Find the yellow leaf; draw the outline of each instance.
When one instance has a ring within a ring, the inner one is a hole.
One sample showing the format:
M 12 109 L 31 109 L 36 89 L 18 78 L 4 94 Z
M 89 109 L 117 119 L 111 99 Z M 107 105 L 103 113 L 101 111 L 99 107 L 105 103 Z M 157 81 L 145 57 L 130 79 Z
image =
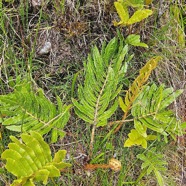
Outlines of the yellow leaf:
M 153 11 L 152 13 L 152 10 L 148 9 L 145 9 L 141 10 L 137 10 L 127 22 L 127 25 L 130 25 L 141 21 L 151 15 L 152 15 Z
M 126 0 L 122 2 L 128 6 L 130 6 L 136 8 L 143 8 L 144 2 L 144 0 Z
M 149 76 L 152 70 L 156 68 L 158 61 L 162 60 L 161 59 L 161 58 L 162 57 L 158 56 L 154 58 L 152 58 L 150 59 L 143 68 L 140 69 L 140 75 L 138 76 L 143 76 L 141 75 L 145 76 Z M 147 75 L 142 75 L 145 74 Z
M 127 139 L 124 144 L 124 147 L 130 147 L 134 145 L 132 141 L 129 139 Z
M 155 140 L 157 137 L 158 136 L 152 135 L 148 135 L 146 139 L 149 140 Z
M 142 145 L 143 148 L 146 148 L 147 144 L 146 146 L 147 143 L 145 138 L 139 134 L 136 130 L 132 129 L 131 131 L 132 132 L 128 134 L 129 138 L 125 141 L 124 146 L 125 147 L 130 147 L 136 145 Z
M 119 105 L 123 111 L 124 112 L 128 111 L 127 110 L 127 107 L 124 103 L 122 98 L 120 96 L 119 98 Z
M 137 140 L 140 136 L 138 132 L 134 129 L 133 128 L 129 134 L 128 133 L 129 138 L 133 141 Z
M 144 135 L 147 137 L 142 136 L 137 130 L 133 129 L 132 129 L 130 133 L 128 135 L 129 138 L 125 141 L 124 146 L 125 147 L 130 147 L 135 145 L 139 145 L 137 146 L 141 145 L 141 146 L 146 149 L 147 147 L 147 141 L 150 140 L 155 140 L 156 138 L 156 136 L 154 135 Z M 146 134 L 146 129 L 145 132 Z
M 156 68 L 158 62 L 161 58 L 159 55 L 158 57 L 152 58 L 149 60 L 143 68 L 141 68 L 139 76 L 137 77 L 129 88 L 129 89 L 126 94 L 124 100 L 125 100 L 124 104 L 128 107 L 126 109 L 125 107 L 125 112 L 128 112 L 131 108 L 131 107 L 137 96 L 138 96 L 142 89 L 144 84 L 145 84 L 149 77 L 152 71 L 152 70 Z
M 145 149 L 147 148 L 147 140 L 143 139 L 141 142 L 141 146 Z
M 127 22 L 129 18 L 129 14 L 127 9 L 128 8 L 124 6 L 119 2 L 114 2 L 115 7 L 118 14 L 121 20 L 119 23 L 127 24 L 125 23 Z

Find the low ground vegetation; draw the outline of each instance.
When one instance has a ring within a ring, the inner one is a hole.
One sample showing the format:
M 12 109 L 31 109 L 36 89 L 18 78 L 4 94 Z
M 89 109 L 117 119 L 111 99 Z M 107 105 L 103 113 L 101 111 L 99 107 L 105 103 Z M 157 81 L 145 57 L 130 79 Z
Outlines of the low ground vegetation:
M 0 1 L 0 56 L 0 144 L 1 161 L 0 176 L 0 185 L 75 185 L 96 185 L 101 186 L 140 185 L 170 185 L 174 186 L 186 184 L 185 139 L 186 120 L 185 93 L 185 70 L 186 66 L 185 55 L 185 36 L 186 8 L 183 1 L 149 1 L 137 0 L 125 1 L 119 0 L 114 2 L 110 0 L 98 1 L 91 0 L 85 1 L 57 1 L 43 1 L 28 0 L 24 1 Z

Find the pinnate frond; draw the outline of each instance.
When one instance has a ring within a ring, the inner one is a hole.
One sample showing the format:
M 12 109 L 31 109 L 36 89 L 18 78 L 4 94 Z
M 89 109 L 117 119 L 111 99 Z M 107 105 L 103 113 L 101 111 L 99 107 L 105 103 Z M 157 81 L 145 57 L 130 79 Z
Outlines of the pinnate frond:
M 138 158 L 143 161 L 141 168 L 144 169 L 146 169 L 147 175 L 148 175 L 153 172 L 155 175 L 159 185 L 162 186 L 164 186 L 164 183 L 162 173 L 166 171 L 167 169 L 166 164 L 167 166 L 167 162 L 163 159 L 163 155 L 156 152 L 155 153 L 155 148 L 153 148 L 149 150 L 146 155 L 144 154 L 138 154 L 137 157 Z
M 107 46 L 103 46 L 100 53 L 97 47 L 93 47 L 92 51 L 87 60 L 88 61 L 85 65 L 85 77 L 84 84 L 78 87 L 78 100 L 72 99 L 75 109 L 76 114 L 85 121 L 91 124 L 98 126 L 103 126 L 107 124 L 107 119 L 110 118 L 117 108 L 118 104 L 116 98 L 122 87 L 118 85 L 125 72 L 127 67 L 126 63 L 123 65 L 124 58 L 127 53 L 128 49 L 127 45 L 123 47 L 123 40 L 118 45 L 118 40 L 115 38 L 109 42 Z
M 22 186 L 30 185 L 34 186 L 34 182 L 41 181 L 46 185 L 48 181 L 48 178 L 53 177 L 60 177 L 60 170 L 72 166 L 68 163 L 63 162 L 61 161 L 65 158 L 66 152 L 65 150 L 60 150 L 55 154 L 53 160 L 52 158 L 50 149 L 48 144 L 44 141 L 42 137 L 39 133 L 33 131 L 29 133 L 31 134 L 25 133 L 21 133 L 21 140 L 19 140 L 13 136 L 9 136 L 13 142 L 8 144 L 9 149 L 6 150 L 2 153 L 1 158 L 6 160 L 5 168 L 11 173 L 18 178 L 12 182 L 11 186 L 23 185 Z
M 156 57 L 151 59 L 150 59 L 140 71 L 140 73 L 139 75 L 134 81 L 127 92 L 125 96 L 124 101 L 120 98 L 119 102 L 120 104 L 120 106 L 125 113 L 126 113 L 130 110 L 133 103 L 141 91 L 142 91 L 143 87 L 143 86 L 147 81 L 153 69 L 155 69 L 159 60 L 162 58 L 160 57 Z
M 174 112 L 166 108 L 184 91 L 180 90 L 174 91 L 173 88 L 165 88 L 164 84 L 158 87 L 154 84 L 150 86 L 146 86 L 143 90 L 138 96 L 137 98 L 133 104 L 131 112 L 133 117 L 134 117 L 134 125 L 137 131 L 142 134 L 143 132 L 141 129 L 145 126 L 150 129 L 154 131 L 164 135 L 165 137 L 169 134 L 170 135 L 174 138 L 178 135 L 182 135 L 186 126 L 186 121 L 185 123 L 181 123 L 181 121 L 175 117 L 175 116 Z
M 38 89 L 37 92 L 32 90 L 28 84 L 24 84 L 26 85 L 18 86 L 13 92 L 6 95 L 0 95 L 0 109 L 1 113 L 4 117 L 2 119 L 2 124 L 8 129 L 13 131 L 22 132 L 30 131 L 32 130 L 37 131 L 42 135 L 52 131 L 52 142 L 57 141 L 58 136 L 64 137 L 65 133 L 63 129 L 67 122 L 70 116 L 69 111 L 71 106 L 63 105 L 59 97 L 57 97 L 57 106 L 44 96 L 42 89 Z

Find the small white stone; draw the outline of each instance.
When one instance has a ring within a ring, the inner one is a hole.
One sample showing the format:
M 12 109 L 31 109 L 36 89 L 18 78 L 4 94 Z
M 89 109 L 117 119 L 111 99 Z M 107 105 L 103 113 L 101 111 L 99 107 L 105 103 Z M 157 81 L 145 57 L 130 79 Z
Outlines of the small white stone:
M 45 42 L 45 43 L 38 53 L 39 54 L 41 55 L 46 54 L 50 52 L 52 44 L 51 46 L 51 42 Z
M 32 5 L 33 7 L 40 6 L 41 6 L 41 0 L 32 0 Z

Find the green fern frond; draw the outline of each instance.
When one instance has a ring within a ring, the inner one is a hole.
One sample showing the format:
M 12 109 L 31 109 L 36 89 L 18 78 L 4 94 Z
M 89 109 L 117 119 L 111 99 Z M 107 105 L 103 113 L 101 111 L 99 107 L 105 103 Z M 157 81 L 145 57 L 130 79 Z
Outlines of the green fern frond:
M 72 101 L 75 107 L 75 111 L 78 116 L 85 121 L 91 124 L 98 126 L 103 126 L 107 124 L 107 119 L 110 118 L 117 108 L 118 104 L 116 98 L 122 87 L 118 85 L 123 77 L 125 70 L 126 72 L 127 64 L 123 65 L 122 63 L 124 60 L 125 56 L 128 51 L 127 45 L 123 47 L 123 42 L 121 41 L 119 46 L 117 39 L 115 38 L 108 43 L 108 45 L 103 47 L 101 53 L 99 51 L 97 47 L 93 47 L 92 52 L 88 57 L 88 62 L 85 66 L 85 74 L 86 72 L 85 78 L 84 85 L 80 85 L 78 88 L 78 100 L 72 99 Z
M 57 102 L 58 106 L 56 107 L 50 100 L 46 98 L 42 90 L 40 89 L 36 92 L 32 91 L 30 86 L 26 85 L 18 86 L 14 91 L 14 92 L 9 94 L 0 96 L 0 107 L 1 113 L 4 117 L 2 119 L 2 123 L 7 129 L 19 132 L 24 132 L 33 130 L 38 132 L 43 135 L 52 130 L 51 141 L 53 142 L 57 141 L 58 136 L 63 137 L 65 133 L 63 129 L 70 117 L 69 110 L 71 106 L 63 105 L 59 97 L 57 97 Z
M 162 186 L 164 186 L 164 182 L 163 178 L 162 173 L 166 171 L 167 169 L 166 167 L 167 163 L 165 160 L 164 162 L 163 155 L 159 154 L 156 152 L 155 153 L 155 148 L 153 148 L 147 152 L 147 155 L 142 154 L 138 154 L 137 157 L 138 158 L 143 161 L 141 168 L 144 170 L 145 168 L 146 170 L 147 175 L 149 175 L 152 171 L 155 175 L 159 185 Z
M 148 45 L 140 41 L 140 35 L 132 34 L 131 34 L 126 38 L 125 42 L 130 45 L 137 46 L 145 47 L 148 48 Z
M 167 109 L 167 108 L 183 91 L 184 90 L 180 90 L 174 91 L 173 88 L 166 88 L 162 85 L 158 87 L 154 84 L 150 86 L 146 86 L 143 90 L 139 95 L 133 104 L 131 112 L 134 118 L 134 123 L 136 130 L 140 133 L 141 133 L 140 128 L 144 126 L 145 126 L 150 129 L 162 134 L 166 137 L 168 134 L 175 138 L 175 136 L 183 134 L 185 126 L 185 123 L 181 123 L 181 121 L 176 118 L 173 112 L 173 111 Z
M 119 85 L 127 69 L 127 65 L 128 61 L 123 64 L 124 59 L 128 51 L 128 47 L 126 44 L 124 47 L 124 42 L 121 37 L 118 45 L 118 41 L 115 37 L 107 45 L 103 45 L 101 52 L 100 53 L 97 47 L 93 47 L 91 54 L 88 57 L 88 61 L 85 65 L 85 77 L 84 84 L 78 87 L 78 100 L 72 99 L 75 109 L 75 113 L 82 119 L 93 126 L 92 130 L 90 146 L 90 156 L 92 155 L 93 143 L 94 139 L 94 135 L 96 127 L 103 126 L 107 125 L 107 120 L 113 115 L 116 110 L 118 106 L 118 101 L 115 99 L 121 90 L 122 86 Z
M 48 144 L 44 141 L 42 137 L 39 133 L 33 131 L 29 134 L 25 133 L 21 134 L 21 140 L 19 140 L 13 136 L 9 136 L 13 142 L 8 145 L 9 149 L 6 150 L 2 153 L 1 158 L 7 160 L 5 167 L 8 171 L 18 178 L 10 185 L 13 186 L 21 185 L 23 186 L 30 185 L 34 185 L 34 181 L 42 181 L 46 185 L 49 177 L 60 177 L 60 170 L 61 170 L 72 165 L 61 161 L 65 158 L 66 150 L 59 150 L 55 155 L 53 159 L 52 158 L 50 149 Z

